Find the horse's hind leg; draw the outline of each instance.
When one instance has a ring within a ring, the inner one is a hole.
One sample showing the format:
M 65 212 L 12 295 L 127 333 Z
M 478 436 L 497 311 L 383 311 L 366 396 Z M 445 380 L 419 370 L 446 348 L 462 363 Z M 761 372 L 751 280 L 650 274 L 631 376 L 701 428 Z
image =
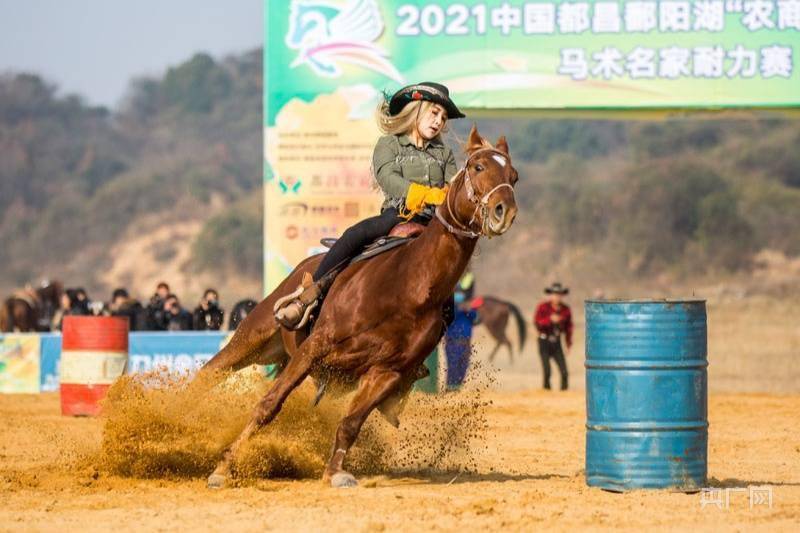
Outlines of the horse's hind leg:
M 271 328 L 258 335 L 253 335 L 249 337 L 237 338 L 237 334 L 210 360 L 203 366 L 202 372 L 231 370 L 237 371 L 254 364 L 266 365 L 273 364 L 282 364 L 287 356 L 277 327 Z
M 223 457 L 212 474 L 208 479 L 208 488 L 221 488 L 230 475 L 230 468 L 241 445 L 257 430 L 272 421 L 278 413 L 289 394 L 303 381 L 310 371 L 314 358 L 305 353 L 290 359 L 288 364 L 282 373 L 277 377 L 269 391 L 258 404 L 250 421 L 239 436 L 223 453 Z
M 493 362 L 496 354 L 502 344 L 499 340 L 488 357 L 490 362 Z
M 349 487 L 358 484 L 353 476 L 342 468 L 347 453 L 355 441 L 363 424 L 372 410 L 395 392 L 401 381 L 401 374 L 397 372 L 373 367 L 362 378 L 357 391 L 351 403 L 347 414 L 342 420 L 337 430 L 331 458 L 323 476 L 323 481 L 329 481 L 333 487 Z
M 240 324 L 229 343 L 204 365 L 203 371 L 224 370 L 238 370 L 253 364 L 267 364 L 278 363 L 283 364 L 286 356 L 280 333 L 280 327 L 274 318 L 273 309 L 276 301 L 296 287 L 304 272 L 313 271 L 320 258 L 312 258 L 305 261 L 289 276 L 266 298 L 260 302 Z

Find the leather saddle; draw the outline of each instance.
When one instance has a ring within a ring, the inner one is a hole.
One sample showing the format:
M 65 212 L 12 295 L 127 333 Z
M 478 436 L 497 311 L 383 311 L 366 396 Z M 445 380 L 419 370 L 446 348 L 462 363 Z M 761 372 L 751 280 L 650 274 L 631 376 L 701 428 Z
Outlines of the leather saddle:
M 388 236 L 381 237 L 372 243 L 366 246 L 363 251 L 352 259 L 351 263 L 362 261 L 374 257 L 404 244 L 412 240 L 422 233 L 425 227 L 421 224 L 414 222 L 405 222 L 397 225 L 391 230 Z M 324 247 L 331 248 L 338 239 L 333 238 L 323 238 L 320 242 Z
M 349 261 L 347 264 L 367 260 L 404 244 L 416 238 L 424 229 L 424 225 L 414 222 L 405 222 L 397 225 L 390 231 L 389 235 L 381 237 L 365 247 L 362 252 Z M 320 301 L 323 302 L 327 292 L 327 286 L 331 285 L 333 280 L 346 265 L 344 264 L 338 266 L 323 276 L 320 282 L 327 280 Z M 319 241 L 324 247 L 331 248 L 337 240 L 336 238 L 324 238 Z M 306 325 L 306 330 L 311 331 L 314 326 L 317 311 L 311 314 L 311 318 Z M 319 399 L 324 392 L 324 386 L 318 390 L 316 403 Z

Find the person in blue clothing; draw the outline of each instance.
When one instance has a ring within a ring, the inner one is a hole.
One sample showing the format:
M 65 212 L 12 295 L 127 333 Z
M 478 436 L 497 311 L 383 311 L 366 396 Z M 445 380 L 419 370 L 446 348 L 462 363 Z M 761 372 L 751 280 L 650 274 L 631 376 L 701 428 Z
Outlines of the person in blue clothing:
M 468 270 L 459 282 L 454 295 L 455 301 L 455 315 L 453 321 L 447 329 L 445 337 L 445 349 L 447 364 L 447 388 L 452 390 L 459 388 L 464 383 L 470 363 L 472 330 L 477 318 L 477 311 L 470 306 L 474 292 L 474 275 Z

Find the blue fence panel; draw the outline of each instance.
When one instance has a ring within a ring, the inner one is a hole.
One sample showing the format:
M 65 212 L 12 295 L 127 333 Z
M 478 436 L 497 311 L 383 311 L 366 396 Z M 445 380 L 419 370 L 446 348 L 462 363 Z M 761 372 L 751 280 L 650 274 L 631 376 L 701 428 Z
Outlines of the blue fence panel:
M 40 379 L 41 392 L 50 392 L 59 390 L 59 367 L 61 352 L 61 333 L 48 333 L 41 335 Z
M 227 341 L 232 332 L 223 331 L 203 332 L 134 332 L 129 334 L 129 348 L 128 373 L 146 372 L 158 368 L 179 372 L 195 370 L 215 355 Z M 40 365 L 39 388 L 41 392 L 59 391 L 60 380 L 59 367 L 61 355 L 61 333 L 46 333 L 40 335 Z
M 158 368 L 164 368 L 170 371 L 190 371 L 198 368 L 216 354 L 230 332 L 138 332 L 129 334 L 129 355 L 127 373 L 136 373 L 145 372 Z

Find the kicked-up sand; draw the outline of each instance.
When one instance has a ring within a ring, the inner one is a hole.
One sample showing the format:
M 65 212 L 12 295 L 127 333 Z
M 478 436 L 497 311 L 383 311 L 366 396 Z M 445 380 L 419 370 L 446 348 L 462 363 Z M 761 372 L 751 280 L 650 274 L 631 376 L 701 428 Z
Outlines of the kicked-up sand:
M 719 502 L 702 501 L 704 495 L 642 490 L 618 495 L 584 485 L 585 405 L 583 391 L 491 391 L 486 383 L 471 384 L 465 391 L 433 397 L 414 392 L 397 430 L 373 413 L 348 463 L 360 481 L 358 488 L 333 490 L 318 481 L 346 400 L 328 398 L 312 409 L 313 387 L 307 384 L 290 398 L 274 426 L 254 437 L 237 463 L 231 489 L 207 490 L 205 480 L 224 446 L 240 430 L 267 383 L 252 377 L 216 388 L 187 388 L 179 380 L 159 389 L 132 379 L 116 384 L 102 418 L 61 417 L 58 394 L 0 396 L 0 530 L 118 531 L 135 530 L 225 530 L 328 531 L 439 530 L 628 529 L 796 531 L 800 518 L 800 395 L 712 393 L 709 402 L 709 484 Z M 771 504 L 750 487 L 768 487 Z

